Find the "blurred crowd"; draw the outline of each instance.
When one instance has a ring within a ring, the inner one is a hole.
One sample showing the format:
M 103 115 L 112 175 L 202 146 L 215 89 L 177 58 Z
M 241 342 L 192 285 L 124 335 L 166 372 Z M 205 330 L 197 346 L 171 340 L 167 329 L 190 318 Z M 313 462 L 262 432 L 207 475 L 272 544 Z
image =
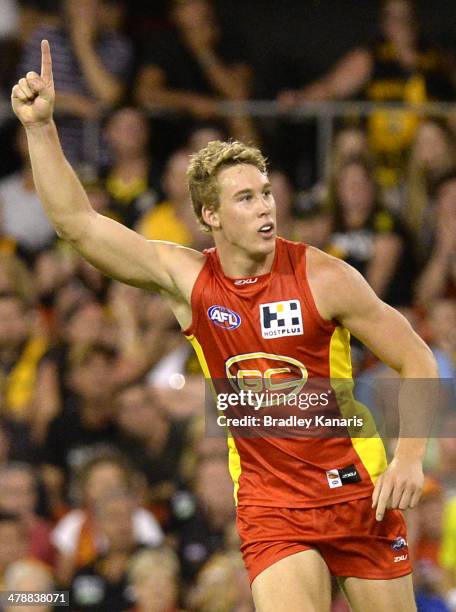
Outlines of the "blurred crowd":
M 407 0 L 388 0 L 381 6 L 376 39 L 351 50 L 324 76 L 299 88 L 279 90 L 275 99 L 281 114 L 273 121 L 251 117 L 241 109 L 226 119 L 223 102 L 240 102 L 255 98 L 256 79 L 242 38 L 222 28 L 211 0 L 170 0 L 149 37 L 141 39 L 129 28 L 127 4 L 121 0 L 0 0 L 0 95 L 6 102 L 14 79 L 40 65 L 40 40 L 48 38 L 53 52 L 57 121 L 65 153 L 80 175 L 93 207 L 151 239 L 171 240 L 200 250 L 212 244 L 193 218 L 186 182 L 188 155 L 216 139 L 235 138 L 257 144 L 268 154 L 280 235 L 316 246 L 354 265 L 384 301 L 400 309 L 435 353 L 442 379 L 448 379 L 454 406 L 456 357 L 456 116 L 419 113 L 416 107 L 374 110 L 367 119 L 352 114 L 338 121 L 324 179 L 316 179 L 312 122 L 297 122 L 295 113 L 301 103 L 342 99 L 414 103 L 455 101 L 456 69 L 452 57 L 421 35 L 413 4 Z M 204 382 L 196 358 L 160 297 L 110 281 L 58 239 L 43 213 L 34 185 L 23 130 L 8 120 L 0 126 L 3 148 L 0 176 L 0 590 L 70 590 L 73 611 L 140 612 L 253 612 L 247 576 L 240 557 L 225 440 L 204 436 Z M 422 502 L 408 514 L 410 552 L 414 563 L 417 600 L 421 612 L 456 610 L 456 412 L 445 414 L 444 436 L 432 439 L 426 460 L 426 481 Z M 390 375 L 363 346 L 353 343 L 355 374 L 370 380 Z M 348 610 L 335 584 L 333 612 Z

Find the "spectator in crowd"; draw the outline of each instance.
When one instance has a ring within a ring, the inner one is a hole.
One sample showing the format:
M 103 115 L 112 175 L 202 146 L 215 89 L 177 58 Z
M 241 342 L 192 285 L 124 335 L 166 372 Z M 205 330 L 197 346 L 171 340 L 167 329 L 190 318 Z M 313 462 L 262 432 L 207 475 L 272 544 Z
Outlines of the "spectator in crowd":
M 12 240 L 17 244 L 20 254 L 25 256 L 27 261 L 31 262 L 36 253 L 50 246 L 55 238 L 55 232 L 47 219 L 35 189 L 26 141 L 25 133 L 22 128 L 18 128 L 16 135 L 16 145 L 22 161 L 22 167 L 20 171 L 0 180 L 0 231 L 3 236 Z
M 430 345 L 436 358 L 439 368 L 440 377 L 447 380 L 453 386 L 453 394 L 456 390 L 456 303 L 454 299 L 446 299 L 435 300 L 430 304 L 427 319 L 430 335 Z M 453 402 L 456 397 L 453 395 Z
M 422 260 L 429 249 L 429 242 L 430 236 L 426 233 L 426 229 L 432 221 L 432 205 L 434 185 L 446 174 L 456 167 L 456 148 L 454 140 L 454 135 L 445 121 L 430 117 L 422 120 L 419 125 L 410 150 L 410 155 L 401 192 L 403 203 L 402 213 L 405 221 L 418 242 L 417 246 Z
M 10 461 L 29 462 L 36 460 L 39 450 L 32 440 L 30 434 L 29 428 L 27 423 L 20 423 L 4 419 L 0 416 L 0 466 Z
M 215 553 L 203 567 L 197 575 L 195 588 L 191 593 L 189 599 L 189 607 L 196 612 L 233 612 L 255 612 L 249 584 L 248 576 L 242 562 L 242 558 L 239 552 L 229 552 L 227 553 Z
M 361 96 L 368 101 L 379 102 L 401 101 L 407 103 L 423 103 L 429 100 L 451 100 L 454 96 L 453 75 L 446 57 L 434 46 L 421 36 L 412 0 L 388 0 L 383 3 L 380 18 L 381 35 L 374 44 L 354 49 L 341 59 L 331 71 L 320 79 L 298 91 L 282 93 L 279 99 L 284 109 L 302 102 L 350 98 Z M 369 140 L 379 164 L 379 179 L 383 187 L 390 187 L 397 184 L 404 167 L 407 151 L 413 139 L 418 122 L 418 116 L 410 110 L 386 111 L 379 110 L 372 113 L 369 119 Z
M 233 486 L 226 469 L 226 457 L 210 456 L 200 460 L 195 472 L 192 491 L 177 491 L 171 502 L 173 525 L 178 541 L 178 551 L 184 580 L 191 581 L 203 565 L 215 551 L 224 550 L 227 525 L 234 521 L 233 494 Z
M 32 467 L 25 463 L 10 463 L 0 467 L 0 512 L 10 513 L 20 517 L 26 530 L 30 556 L 40 560 L 50 566 L 54 565 L 54 550 L 50 538 L 52 525 L 37 514 L 38 500 L 38 480 Z
M 36 314 L 30 306 L 16 294 L 10 293 L 0 293 L 0 391 L 2 400 L 3 416 L 14 421 L 25 422 L 31 420 L 44 404 L 54 397 L 54 390 L 55 380 L 48 376 L 47 365 L 45 358 L 48 348 L 48 341 L 36 324 Z
M 454 392 L 453 394 L 453 402 L 443 414 L 439 420 L 438 436 L 436 438 L 436 462 L 432 469 L 432 474 L 443 486 L 448 497 L 452 497 L 456 496 L 456 416 L 454 412 Z
M 167 162 L 163 176 L 162 183 L 165 199 L 141 218 L 137 225 L 137 230 L 149 240 L 157 239 L 175 242 L 187 246 L 198 248 L 209 246 L 209 241 L 206 235 L 200 229 L 192 211 L 186 174 L 189 161 L 189 150 L 181 149 L 172 154 Z
M 197 124 L 190 133 L 186 146 L 189 150 L 192 153 L 196 152 L 205 147 L 209 142 L 217 140 L 223 141 L 227 139 L 226 133 L 221 126 L 215 123 L 206 122 L 206 123 Z
M 134 501 L 134 505 L 132 521 L 135 540 L 145 546 L 157 546 L 162 543 L 163 534 L 153 514 L 141 507 L 138 502 L 140 483 L 137 473 L 133 472 L 129 466 L 121 456 L 107 453 L 102 453 L 86 463 L 79 475 L 78 482 L 79 504 L 58 522 L 53 533 L 53 542 L 58 552 L 57 574 L 61 582 L 66 584 L 77 569 L 92 564 L 103 551 L 103 530 L 100 531 L 96 508 L 99 500 L 108 498 L 111 493 L 123 492 Z
M 105 177 L 105 186 L 110 198 L 109 214 L 127 226 L 131 228 L 135 225 L 141 215 L 153 207 L 159 199 L 158 172 L 150 157 L 149 146 L 149 124 L 143 112 L 132 107 L 124 107 L 115 112 L 109 119 L 106 126 L 105 135 L 113 159 L 111 165 L 104 171 Z
M 133 588 L 134 605 L 129 612 L 185 612 L 178 609 L 179 589 L 179 562 L 172 548 L 164 547 L 153 550 L 142 550 L 133 555 L 130 561 L 128 572 L 129 585 Z
M 454 599 L 454 589 L 456 589 L 456 496 L 454 492 L 445 502 L 443 510 L 441 538 L 441 543 L 438 560 L 445 573 L 444 581 L 446 589 L 452 590 Z
M 429 598 L 430 595 L 442 595 L 444 590 L 443 577 L 443 572 L 440 565 L 439 554 L 442 535 L 442 519 L 444 503 L 444 497 L 443 490 L 439 482 L 427 476 L 424 485 L 422 497 L 417 508 L 412 510 L 407 514 L 408 522 L 411 526 L 408 536 L 409 552 L 415 568 L 414 583 L 417 596 L 423 600 Z
M 122 451 L 147 478 L 149 503 L 165 503 L 169 501 L 177 486 L 182 480 L 180 472 L 182 459 L 188 443 L 187 421 L 177 421 L 170 418 L 165 405 L 161 403 L 157 393 L 143 383 L 133 384 L 120 392 L 117 401 L 117 420 L 120 434 L 118 444 Z
M 91 137 L 84 129 L 83 121 L 91 121 L 100 118 L 102 112 L 119 103 L 124 94 L 125 83 L 130 71 L 132 59 L 132 50 L 130 42 L 120 33 L 124 12 L 124 3 L 120 0 L 65 0 L 57 6 L 53 21 L 37 29 L 25 47 L 21 65 L 21 73 L 36 70 L 40 65 L 40 44 L 42 39 L 48 39 L 53 50 L 54 66 L 54 78 L 59 94 L 56 104 L 56 110 L 61 118 L 58 122 L 60 136 L 65 153 L 72 164 L 79 166 L 83 163 L 98 163 L 100 159 L 89 159 L 88 150 L 91 156 L 96 155 L 96 144 Z
M 269 174 L 269 178 L 276 205 L 276 218 L 279 234 L 285 238 L 294 239 L 296 236 L 294 224 L 295 224 L 295 219 L 293 215 L 293 207 L 295 196 L 295 192 L 290 178 L 284 171 L 277 169 L 273 169 Z
M 332 254 L 342 258 L 361 272 L 378 295 L 390 303 L 397 305 L 410 302 L 410 268 L 407 262 L 407 252 L 402 229 L 397 219 L 383 207 L 374 182 L 370 165 L 362 158 L 351 158 L 341 165 L 329 193 L 329 209 L 334 216 L 333 231 L 326 249 Z
M 71 589 L 71 597 L 73 609 L 78 612 L 84 610 L 96 612 L 122 612 L 132 605 L 133 595 L 128 584 L 127 573 L 130 557 L 136 552 L 144 548 L 144 544 L 135 532 L 134 520 L 135 502 L 132 494 L 122 489 L 110 491 L 99 497 L 95 504 L 94 515 L 94 522 L 100 538 L 100 549 L 95 559 L 90 563 L 78 569 L 72 578 Z
M 229 37 L 222 29 L 216 18 L 214 7 L 210 0 L 172 0 L 170 13 L 173 29 L 151 44 L 144 55 L 137 79 L 136 96 L 138 102 L 146 109 L 173 111 L 186 116 L 185 121 L 174 120 L 174 128 L 168 121 L 166 125 L 166 139 L 172 141 L 172 147 L 183 146 L 183 142 L 178 136 L 192 121 L 213 119 L 220 115 L 219 104 L 221 100 L 246 100 L 249 96 L 251 84 L 251 72 L 245 53 L 245 43 L 235 39 L 231 32 Z M 247 141 L 255 141 L 256 137 L 251 121 L 245 116 L 229 118 L 226 123 L 230 136 Z
M 19 17 L 19 9 L 17 0 L 0 0 L 0 13 L 2 16 L 2 20 L 0 26 L 0 40 L 15 36 L 17 32 Z
M 12 562 L 8 567 L 5 576 L 4 586 L 5 590 L 17 593 L 26 592 L 42 593 L 49 595 L 55 592 L 55 583 L 50 569 L 41 563 L 29 559 Z M 5 606 L 5 612 L 51 612 L 55 609 L 52 603 L 41 602 L 31 605 L 21 604 L 20 606 L 8 605 Z
M 61 413 L 50 422 L 43 449 L 45 463 L 61 471 L 67 476 L 74 474 L 90 458 L 102 449 L 112 448 L 117 431 L 113 418 L 114 414 L 113 400 L 115 387 L 110 375 L 118 354 L 114 349 L 102 344 L 93 346 L 71 364 L 68 374 L 71 396 L 64 396 L 64 403 Z
M 453 297 L 456 292 L 456 171 L 452 171 L 440 178 L 435 189 L 435 201 L 433 209 L 433 220 L 430 233 L 433 238 L 432 246 L 428 260 L 417 282 L 416 289 L 416 300 L 422 304 L 427 304 L 436 299 L 443 297 Z
M 0 589 L 5 590 L 5 573 L 11 563 L 27 558 L 28 548 L 26 529 L 22 522 L 21 518 L 14 514 L 0 512 Z
M 33 276 L 30 269 L 18 255 L 13 250 L 10 246 L 3 244 L 3 248 L 0 247 L 0 293 L 18 295 L 20 299 L 27 303 L 33 303 L 36 297 L 36 289 Z

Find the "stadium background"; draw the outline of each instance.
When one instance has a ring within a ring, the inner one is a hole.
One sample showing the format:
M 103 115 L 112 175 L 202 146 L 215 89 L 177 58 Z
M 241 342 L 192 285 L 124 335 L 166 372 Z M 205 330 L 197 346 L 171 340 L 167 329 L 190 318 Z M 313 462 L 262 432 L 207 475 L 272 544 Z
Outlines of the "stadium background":
M 456 8 L 450 0 L 416 2 L 422 40 L 442 58 L 442 70 L 426 82 L 420 66 L 400 71 L 401 93 L 385 100 L 439 103 L 431 107 L 385 110 L 355 104 L 303 103 L 298 113 L 281 92 L 301 88 L 322 77 L 346 52 L 358 47 L 373 49 L 379 38 L 383 3 L 372 1 L 212 2 L 222 43 L 212 51 L 223 65 L 246 68 L 231 105 L 213 107 L 225 97 L 203 78 L 214 56 L 202 53 L 198 61 L 200 82 L 190 94 L 210 99 L 210 105 L 188 103 L 188 91 L 180 87 L 179 113 L 163 113 L 149 94 L 144 68 L 158 63 L 170 81 L 185 83 L 186 66 L 174 38 L 168 2 L 125 4 L 119 1 L 79 0 L 66 22 L 58 24 L 59 3 L 52 0 L 0 1 L 0 377 L 0 588 L 49 590 L 53 584 L 71 589 L 73 610 L 107 610 L 245 612 L 253 609 L 238 549 L 224 440 L 204 437 L 204 390 L 199 368 L 160 298 L 108 281 L 57 240 L 40 212 L 24 150 L 24 140 L 9 110 L 10 85 L 26 70 L 37 69 L 39 37 L 54 31 L 57 89 L 79 95 L 73 112 L 58 113 L 65 148 L 88 191 L 94 207 L 152 238 L 168 239 L 201 248 L 209 244 L 192 219 L 184 181 L 188 153 L 214 137 L 237 136 L 258 142 L 268 154 L 283 236 L 314 244 L 355 264 L 384 299 L 399 308 L 434 350 L 454 410 L 456 348 L 456 115 L 453 110 L 456 88 Z M 410 551 L 415 565 L 415 587 L 420 611 L 456 610 L 456 413 L 448 412 L 444 425 L 447 436 L 432 440 L 427 454 L 425 491 L 419 507 L 408 514 Z M 101 99 L 80 68 L 78 13 L 93 2 L 108 6 L 108 18 L 93 50 L 119 86 L 111 100 Z M 390 373 L 355 341 L 353 351 L 355 374 L 373 388 Z M 335 584 L 333 612 L 348 610 Z M 347 99 L 358 102 L 372 101 L 365 86 Z M 406 94 L 408 82 L 417 83 L 418 98 Z M 167 51 L 177 61 L 166 64 Z M 234 107 L 241 113 L 227 118 Z M 369 79 L 380 81 L 381 71 Z

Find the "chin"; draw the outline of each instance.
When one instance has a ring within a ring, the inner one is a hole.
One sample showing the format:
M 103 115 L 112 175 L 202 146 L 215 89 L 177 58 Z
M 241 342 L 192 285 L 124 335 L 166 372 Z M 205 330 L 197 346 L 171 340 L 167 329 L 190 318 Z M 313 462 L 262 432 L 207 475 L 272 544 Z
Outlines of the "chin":
M 259 257 L 263 257 L 268 255 L 274 252 L 276 243 L 276 238 L 275 236 L 268 240 L 264 240 L 262 239 L 249 242 L 246 246 L 246 249 L 254 258 Z

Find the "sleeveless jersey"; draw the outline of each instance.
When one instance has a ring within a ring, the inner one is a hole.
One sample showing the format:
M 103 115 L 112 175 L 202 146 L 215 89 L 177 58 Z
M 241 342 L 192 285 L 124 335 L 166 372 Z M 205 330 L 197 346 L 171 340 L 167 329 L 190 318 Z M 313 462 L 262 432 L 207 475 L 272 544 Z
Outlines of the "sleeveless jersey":
M 224 275 L 216 248 L 205 250 L 206 261 L 195 283 L 192 294 L 192 324 L 184 333 L 196 351 L 206 379 L 225 380 L 244 366 L 246 372 L 277 372 L 294 370 L 303 373 L 308 386 L 312 379 L 351 379 L 349 332 L 335 322 L 324 320 L 318 312 L 307 280 L 306 267 L 306 245 L 277 238 L 274 261 L 270 273 L 250 278 L 232 279 Z M 382 442 L 376 432 L 370 437 L 246 437 L 228 436 L 230 472 L 234 482 L 235 501 L 239 505 L 302 508 L 316 507 L 370 496 L 376 478 L 387 466 Z

